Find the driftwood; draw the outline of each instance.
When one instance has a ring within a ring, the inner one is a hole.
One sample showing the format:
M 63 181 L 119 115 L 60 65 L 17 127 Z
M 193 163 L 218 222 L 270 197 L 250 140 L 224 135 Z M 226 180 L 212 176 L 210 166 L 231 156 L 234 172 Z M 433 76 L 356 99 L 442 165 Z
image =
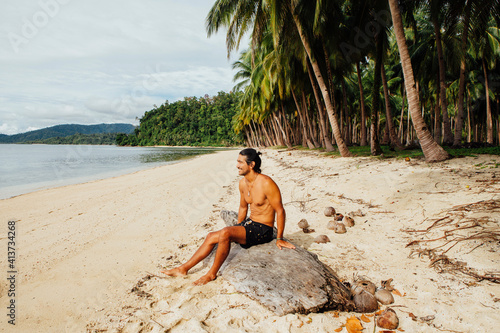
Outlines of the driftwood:
M 333 270 L 319 261 L 316 255 L 298 246 L 294 250 L 288 249 L 279 250 L 274 239 L 272 242 L 244 249 L 237 244 L 232 245 L 229 256 L 220 271 L 220 275 L 229 282 L 239 291 L 256 300 L 278 315 L 284 315 L 290 313 L 305 313 L 329 310 L 336 310 L 349 311 L 354 309 L 350 290 L 339 280 Z M 236 212 L 221 211 L 221 215 L 227 225 L 234 225 L 237 220 Z

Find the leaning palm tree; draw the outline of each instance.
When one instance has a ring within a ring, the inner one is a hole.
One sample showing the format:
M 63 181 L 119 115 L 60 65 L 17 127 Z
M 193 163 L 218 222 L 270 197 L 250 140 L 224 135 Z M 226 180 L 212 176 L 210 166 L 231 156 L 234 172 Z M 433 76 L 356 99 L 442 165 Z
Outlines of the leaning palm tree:
M 321 3 L 316 4 L 309 1 L 302 1 L 292 0 L 283 2 L 284 5 L 283 10 L 287 10 L 291 15 L 299 36 L 311 65 L 313 69 L 313 72 L 319 86 L 326 108 L 327 112 L 332 128 L 336 143 L 343 158 L 352 156 L 343 138 L 339 125 L 338 118 L 335 112 L 332 102 L 332 97 L 329 92 L 328 86 L 324 78 L 325 76 L 322 72 L 318 61 L 318 57 L 314 52 L 313 44 L 314 34 L 313 29 L 307 29 L 305 22 L 312 20 L 310 16 L 303 15 L 303 13 L 311 13 L 316 14 L 315 10 L 311 11 L 310 8 L 315 9 L 320 7 Z
M 419 97 L 416 90 L 411 60 L 406 42 L 401 14 L 397 0 L 388 0 L 399 52 L 403 71 L 405 87 L 407 95 L 408 105 L 414 127 L 420 142 L 422 150 L 427 161 L 432 162 L 442 161 L 448 159 L 449 155 L 433 138 L 420 112 L 419 105 Z
M 314 15 L 315 3 L 294 0 L 290 1 L 275 0 L 271 1 L 253 0 L 217 0 L 207 16 L 207 31 L 209 36 L 217 31 L 223 26 L 227 27 L 226 42 L 229 54 L 233 49 L 237 49 L 242 38 L 247 31 L 251 30 L 252 50 L 256 49 L 267 27 L 271 27 L 276 47 L 285 42 L 283 36 L 290 36 L 290 27 L 294 27 L 298 34 L 313 68 L 314 75 L 320 88 L 337 146 L 342 157 L 352 156 L 342 137 L 338 122 L 323 74 L 312 50 L 312 40 L 313 36 L 312 29 L 307 30 L 303 23 L 304 19 L 299 12 L 303 9 L 312 9 Z

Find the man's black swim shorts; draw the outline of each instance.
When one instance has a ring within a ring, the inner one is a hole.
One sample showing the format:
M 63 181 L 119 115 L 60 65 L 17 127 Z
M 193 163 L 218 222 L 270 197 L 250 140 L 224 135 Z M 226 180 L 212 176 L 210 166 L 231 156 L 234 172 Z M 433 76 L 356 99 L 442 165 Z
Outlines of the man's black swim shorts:
M 261 223 L 255 222 L 248 218 L 235 226 L 243 226 L 246 231 L 246 244 L 240 244 L 241 247 L 246 249 L 251 247 L 255 245 L 262 244 L 270 242 L 273 238 L 273 227 L 266 225 Z

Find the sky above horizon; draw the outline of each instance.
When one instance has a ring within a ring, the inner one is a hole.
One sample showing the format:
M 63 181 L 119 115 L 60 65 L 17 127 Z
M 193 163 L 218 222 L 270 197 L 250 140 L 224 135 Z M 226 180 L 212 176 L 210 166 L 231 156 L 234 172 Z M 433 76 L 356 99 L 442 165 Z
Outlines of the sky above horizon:
M 144 112 L 162 104 L 167 100 L 171 102 L 193 96 L 215 95 L 220 91 L 229 92 L 234 85 L 231 64 L 237 60 L 239 53 L 232 53 L 228 60 L 225 42 L 225 31 L 220 31 L 208 39 L 205 27 L 205 19 L 215 0 L 146 0 L 142 1 L 120 0 L 3 0 L 0 16 L 0 134 L 14 134 L 60 124 L 130 123 L 137 125 Z

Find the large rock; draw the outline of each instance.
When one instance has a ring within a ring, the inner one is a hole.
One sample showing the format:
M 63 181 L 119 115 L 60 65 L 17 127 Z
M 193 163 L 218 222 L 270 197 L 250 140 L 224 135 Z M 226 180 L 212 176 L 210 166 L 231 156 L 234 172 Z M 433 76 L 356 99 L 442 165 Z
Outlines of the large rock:
M 230 254 L 220 271 L 220 275 L 229 282 L 239 291 L 256 300 L 278 315 L 284 315 L 290 313 L 305 313 L 332 310 L 350 311 L 354 309 L 354 304 L 351 300 L 351 292 L 340 281 L 332 269 L 322 263 L 316 255 L 298 246 L 293 250 L 285 248 L 281 250 L 276 246 L 276 240 L 272 242 L 244 249 L 237 244 L 232 245 Z M 234 213 L 224 211 L 220 214 L 229 226 L 234 224 Z

